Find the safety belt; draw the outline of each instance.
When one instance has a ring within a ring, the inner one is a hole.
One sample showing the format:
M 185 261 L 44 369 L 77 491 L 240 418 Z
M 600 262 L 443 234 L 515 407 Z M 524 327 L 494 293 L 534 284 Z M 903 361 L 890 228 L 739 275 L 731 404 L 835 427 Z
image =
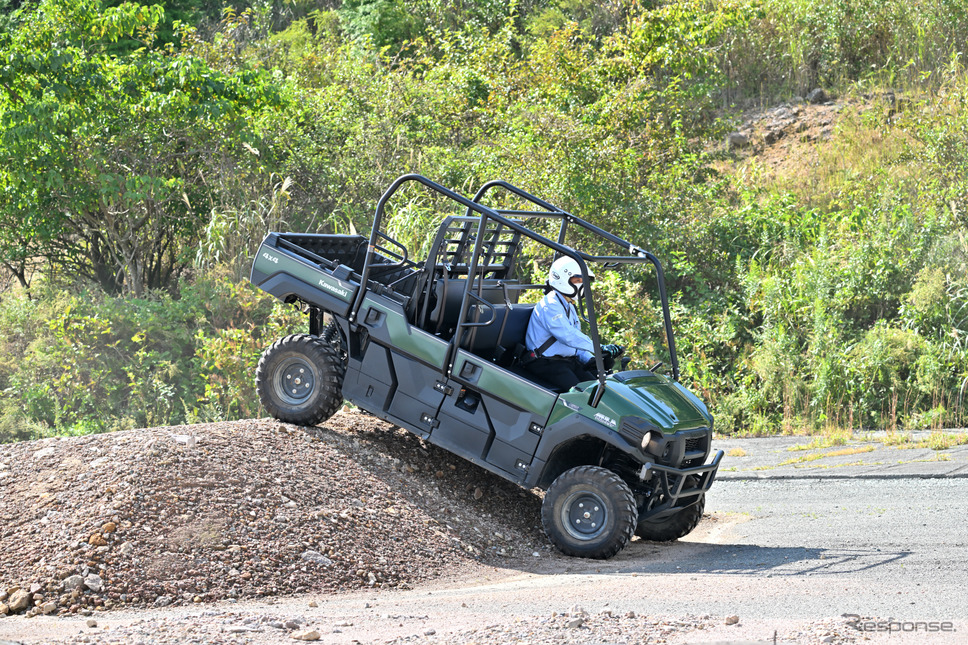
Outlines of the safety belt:
M 536 356 L 543 357 L 544 351 L 548 349 L 552 345 L 556 342 L 556 338 L 552 335 L 540 346 L 534 350 Z

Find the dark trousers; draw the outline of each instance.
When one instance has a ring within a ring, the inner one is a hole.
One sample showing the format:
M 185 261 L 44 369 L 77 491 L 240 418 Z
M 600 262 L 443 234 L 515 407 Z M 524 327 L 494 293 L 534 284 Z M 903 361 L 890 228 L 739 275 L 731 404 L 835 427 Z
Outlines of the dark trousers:
M 539 357 L 525 365 L 525 369 L 547 382 L 560 392 L 564 392 L 569 390 L 578 383 L 595 379 L 595 374 L 585 369 L 576 356 L 568 358 L 562 357 Z

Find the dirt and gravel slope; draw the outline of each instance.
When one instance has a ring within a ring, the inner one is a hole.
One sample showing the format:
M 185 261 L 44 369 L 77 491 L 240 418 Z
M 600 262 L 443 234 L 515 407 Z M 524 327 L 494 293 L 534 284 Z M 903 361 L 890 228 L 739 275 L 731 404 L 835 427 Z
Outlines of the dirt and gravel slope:
M 9 612 L 77 613 L 85 608 L 179 604 L 374 587 L 405 587 L 435 577 L 463 564 L 550 550 L 538 526 L 539 498 L 381 421 L 361 413 L 343 411 L 318 428 L 305 428 L 264 420 L 138 430 L 103 435 L 53 439 L 0 446 L 0 600 Z

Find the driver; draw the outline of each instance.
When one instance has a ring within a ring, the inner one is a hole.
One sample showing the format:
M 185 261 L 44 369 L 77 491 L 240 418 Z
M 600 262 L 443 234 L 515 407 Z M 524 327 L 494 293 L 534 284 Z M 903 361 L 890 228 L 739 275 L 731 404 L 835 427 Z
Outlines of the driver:
M 580 267 L 574 258 L 563 256 L 553 262 L 546 283 L 546 296 L 535 306 L 530 319 L 525 341 L 527 351 L 522 362 L 524 368 L 550 384 L 558 391 L 567 391 L 578 383 L 595 379 L 594 343 L 581 329 L 575 301 L 583 292 L 584 286 Z M 621 346 L 610 344 L 602 347 L 604 366 L 607 371 L 614 366 L 615 359 L 625 351 Z M 595 276 L 589 272 L 589 279 Z

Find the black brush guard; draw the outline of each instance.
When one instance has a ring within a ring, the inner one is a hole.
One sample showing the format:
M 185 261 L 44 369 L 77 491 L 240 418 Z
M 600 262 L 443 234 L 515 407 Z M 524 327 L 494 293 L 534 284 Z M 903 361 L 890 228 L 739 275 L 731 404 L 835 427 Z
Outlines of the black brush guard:
M 724 452 L 719 449 L 710 463 L 700 466 L 688 468 L 678 468 L 652 463 L 645 463 L 638 475 L 644 484 L 655 479 L 656 483 L 649 487 L 649 492 L 644 509 L 640 509 L 639 520 L 660 520 L 676 513 L 684 508 L 696 503 L 712 486 Z M 687 482 L 692 484 L 686 489 Z M 653 500 L 661 500 L 655 504 Z

